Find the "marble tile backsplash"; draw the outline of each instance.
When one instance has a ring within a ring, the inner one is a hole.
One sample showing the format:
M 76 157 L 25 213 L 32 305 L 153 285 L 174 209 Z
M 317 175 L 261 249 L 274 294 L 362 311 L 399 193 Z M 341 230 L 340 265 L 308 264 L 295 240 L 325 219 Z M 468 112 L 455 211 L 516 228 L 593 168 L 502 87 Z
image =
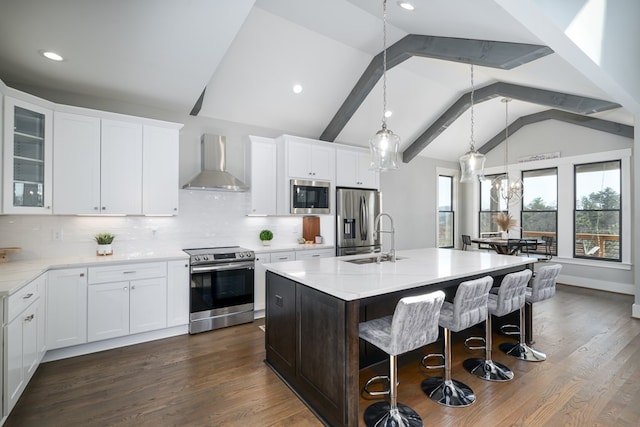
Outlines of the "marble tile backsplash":
M 26 259 L 77 256 L 84 256 L 95 253 L 96 244 L 92 237 L 99 232 L 110 232 L 116 235 L 113 245 L 114 253 L 161 253 L 186 248 L 237 245 L 253 248 L 262 247 L 258 235 L 261 229 L 268 228 L 274 232 L 273 245 L 295 245 L 302 232 L 302 217 L 246 217 L 250 204 L 249 193 L 220 192 L 180 190 L 179 215 L 172 217 L 147 217 L 141 216 L 107 217 L 27 215 L 0 215 L 0 247 L 22 247 L 22 252 L 11 255 L 12 259 Z M 327 244 L 334 244 L 334 216 L 323 215 L 321 219 L 321 231 Z

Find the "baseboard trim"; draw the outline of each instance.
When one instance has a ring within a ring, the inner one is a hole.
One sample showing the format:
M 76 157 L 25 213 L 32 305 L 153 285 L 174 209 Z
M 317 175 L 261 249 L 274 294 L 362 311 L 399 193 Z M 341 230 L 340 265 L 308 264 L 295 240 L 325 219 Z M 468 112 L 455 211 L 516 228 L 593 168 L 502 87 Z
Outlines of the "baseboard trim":
M 563 284 L 580 287 L 611 292 L 631 295 L 635 295 L 635 288 L 634 284 L 619 283 L 599 280 L 583 277 L 564 275 L 560 274 L 558 278 L 557 282 Z
M 47 351 L 42 360 L 43 363 L 92 353 L 156 340 L 189 333 L 188 332 L 188 325 L 182 325 L 174 327 L 132 335 L 83 344 L 75 346 Z
M 640 304 L 633 304 L 632 307 L 632 317 L 640 319 Z

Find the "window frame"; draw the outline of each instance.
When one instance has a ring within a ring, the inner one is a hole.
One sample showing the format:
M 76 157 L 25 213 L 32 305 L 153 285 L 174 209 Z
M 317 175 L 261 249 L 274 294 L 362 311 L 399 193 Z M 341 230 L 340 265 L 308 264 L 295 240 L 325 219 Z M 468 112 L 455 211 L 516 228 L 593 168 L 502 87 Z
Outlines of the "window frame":
M 520 200 L 520 223 L 522 236 L 524 237 L 525 230 L 523 225 L 524 223 L 524 214 L 527 212 L 551 212 L 555 213 L 555 245 L 552 245 L 552 250 L 551 255 L 556 256 L 558 252 L 557 249 L 559 238 L 558 222 L 559 212 L 558 193 L 559 195 L 559 173 L 557 166 L 549 167 L 531 169 L 525 169 L 521 170 L 521 179 L 523 183 L 523 191 L 526 191 L 527 186 L 524 183 L 524 174 L 527 172 L 537 172 L 551 170 L 555 170 L 556 182 L 556 210 L 537 210 L 535 211 L 525 210 L 524 197 Z M 539 248 L 537 250 L 529 251 L 533 253 L 540 253 L 545 252 Z
M 436 243 L 438 248 L 454 248 L 456 242 L 455 237 L 456 233 L 455 218 L 454 199 L 455 181 L 455 176 L 443 172 L 437 174 L 437 181 L 438 189 L 440 189 L 440 178 L 444 177 L 449 178 L 450 182 L 450 200 L 449 202 L 450 210 L 440 210 L 440 194 L 438 191 L 438 201 L 437 212 L 438 216 L 437 221 L 437 227 L 438 233 L 436 238 L 437 242 Z M 451 213 L 451 233 L 450 240 L 452 244 L 449 246 L 440 246 L 440 213 Z
M 574 163 L 573 168 L 573 233 L 572 237 L 573 245 L 573 258 L 580 259 L 596 260 L 600 261 L 621 263 L 623 260 L 623 196 L 623 164 L 622 159 L 613 159 L 608 160 L 580 163 Z M 607 209 L 593 210 L 577 209 L 577 170 L 580 166 L 584 166 L 600 164 L 606 163 L 617 163 L 619 172 L 619 205 L 618 209 Z M 576 216 L 578 212 L 615 212 L 618 211 L 618 222 L 619 226 L 618 239 L 618 258 L 602 257 L 583 255 L 577 254 L 576 249 L 577 243 Z

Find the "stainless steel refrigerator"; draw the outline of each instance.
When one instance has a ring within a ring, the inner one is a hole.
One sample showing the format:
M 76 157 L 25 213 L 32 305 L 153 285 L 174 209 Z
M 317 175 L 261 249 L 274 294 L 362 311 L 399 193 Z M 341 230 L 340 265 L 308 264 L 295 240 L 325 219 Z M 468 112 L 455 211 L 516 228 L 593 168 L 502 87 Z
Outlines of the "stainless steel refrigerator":
M 375 232 L 374 221 L 381 210 L 381 195 L 379 191 L 344 188 L 338 188 L 336 196 L 336 256 L 379 252 L 381 248 L 380 239 L 374 237 Z

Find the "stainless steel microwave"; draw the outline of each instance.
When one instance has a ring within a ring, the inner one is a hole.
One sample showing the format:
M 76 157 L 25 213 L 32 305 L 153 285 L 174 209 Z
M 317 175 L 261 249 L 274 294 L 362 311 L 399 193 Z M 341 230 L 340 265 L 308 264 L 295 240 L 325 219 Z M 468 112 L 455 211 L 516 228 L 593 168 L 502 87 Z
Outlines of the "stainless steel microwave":
M 330 214 L 330 182 L 324 181 L 290 180 L 290 213 L 295 214 Z

